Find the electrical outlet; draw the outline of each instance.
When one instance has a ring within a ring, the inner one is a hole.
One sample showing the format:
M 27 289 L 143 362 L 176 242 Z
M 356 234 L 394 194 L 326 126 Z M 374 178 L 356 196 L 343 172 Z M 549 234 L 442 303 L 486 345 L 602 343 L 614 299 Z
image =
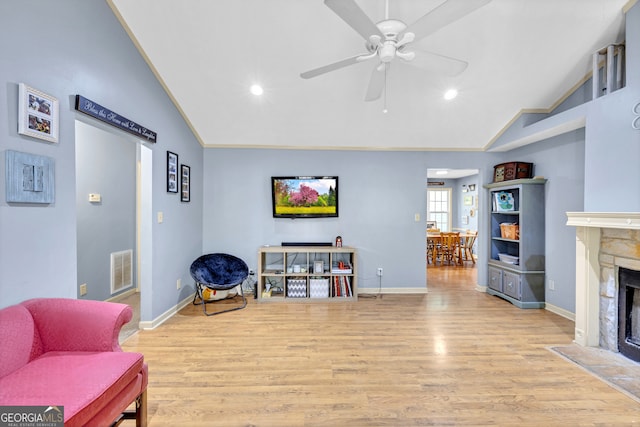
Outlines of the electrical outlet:
M 549 290 L 555 290 L 555 281 L 551 279 L 550 278 L 548 282 L 549 286 Z
M 378 267 L 377 270 L 377 276 L 378 276 L 382 277 L 383 275 L 383 269 L 382 267 Z
M 181 279 L 177 279 L 176 285 L 177 283 L 177 288 L 178 290 L 181 289 Z
M 80 295 L 82 296 L 86 295 L 88 291 L 87 290 L 87 284 L 85 283 L 80 285 Z

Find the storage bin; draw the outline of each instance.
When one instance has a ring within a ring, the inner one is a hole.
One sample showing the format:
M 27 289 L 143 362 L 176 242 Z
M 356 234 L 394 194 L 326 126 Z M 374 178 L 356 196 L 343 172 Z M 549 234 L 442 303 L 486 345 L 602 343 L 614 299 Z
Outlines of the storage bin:
M 501 253 L 499 253 L 498 256 L 500 261 L 505 262 L 511 264 L 518 264 L 519 260 L 519 257 Z
M 329 298 L 329 279 L 325 278 L 311 278 L 309 282 L 310 288 L 310 298 Z
M 494 178 L 493 183 L 512 180 L 516 179 L 531 178 L 533 171 L 533 164 L 524 162 L 508 162 L 494 166 Z
M 306 284 L 306 279 L 302 278 L 293 278 L 291 279 L 287 279 L 287 297 L 292 298 L 306 298 L 307 294 Z
M 501 237 L 506 239 L 519 240 L 519 226 L 518 224 L 506 223 L 501 223 L 500 226 L 501 233 Z

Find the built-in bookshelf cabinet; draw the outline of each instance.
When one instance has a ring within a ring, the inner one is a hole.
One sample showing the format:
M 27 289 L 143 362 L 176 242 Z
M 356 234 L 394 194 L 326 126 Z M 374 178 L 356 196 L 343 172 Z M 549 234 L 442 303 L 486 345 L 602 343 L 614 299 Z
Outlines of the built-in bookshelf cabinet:
M 507 300 L 521 308 L 544 308 L 545 298 L 545 179 L 518 179 L 485 185 L 489 192 L 491 204 L 489 237 L 490 235 L 490 257 L 488 261 L 488 285 L 487 292 Z
M 357 270 L 356 249 L 349 247 L 313 246 L 266 246 L 260 248 L 258 254 L 258 279 L 256 295 L 259 302 L 270 302 L 285 301 L 289 302 L 316 301 L 352 301 L 357 300 Z

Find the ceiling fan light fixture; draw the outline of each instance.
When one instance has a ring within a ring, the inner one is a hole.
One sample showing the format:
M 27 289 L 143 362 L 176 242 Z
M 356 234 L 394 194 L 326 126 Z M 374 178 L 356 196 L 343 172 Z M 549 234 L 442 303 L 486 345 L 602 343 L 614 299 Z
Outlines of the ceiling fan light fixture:
M 448 89 L 444 94 L 444 99 L 447 100 L 452 100 L 457 97 L 458 93 L 459 92 L 455 89 Z
M 381 61 L 387 63 L 389 62 L 395 57 L 396 53 L 396 48 L 394 44 L 390 42 L 385 42 L 385 43 L 379 50 L 379 56 Z
M 251 84 L 250 91 L 251 93 L 256 96 L 260 96 L 263 95 L 264 91 L 261 85 L 257 84 L 253 84 L 252 86 Z
M 384 70 L 383 76 L 379 67 L 375 68 L 371 76 L 365 98 L 366 102 L 377 100 L 386 89 L 386 70 L 396 56 L 414 66 L 429 71 L 451 76 L 455 76 L 463 72 L 468 64 L 458 59 L 423 51 L 417 47 L 410 48 L 410 44 L 418 41 L 465 16 L 492 0 L 441 0 L 442 3 L 408 26 L 402 21 L 389 18 L 389 0 L 385 0 L 385 19 L 375 24 L 358 4 L 357 0 L 324 0 L 325 5 L 354 30 L 364 38 L 367 52 L 299 74 L 305 79 L 314 77 L 374 58 L 376 54 Z M 455 94 L 451 92 L 448 99 L 453 99 Z

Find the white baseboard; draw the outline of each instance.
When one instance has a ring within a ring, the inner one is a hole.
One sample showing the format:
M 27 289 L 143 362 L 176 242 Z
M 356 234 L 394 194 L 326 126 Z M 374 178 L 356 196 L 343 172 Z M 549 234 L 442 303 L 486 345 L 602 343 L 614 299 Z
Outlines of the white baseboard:
M 545 301 L 545 309 L 551 312 L 567 319 L 575 322 L 575 314 L 569 311 L 553 305 Z M 486 292 L 487 286 L 476 285 L 476 290 L 482 292 Z
M 553 305 L 546 302 L 545 305 L 545 309 L 549 311 L 567 319 L 575 322 L 575 313 L 573 313 L 569 311 Z
M 131 288 L 131 289 L 111 297 L 104 301 L 109 302 L 117 302 L 120 300 L 136 293 L 139 290 L 136 288 Z
M 358 288 L 358 294 L 379 294 L 377 293 L 386 294 L 424 294 L 428 293 L 427 288 L 417 288 L 413 287 L 405 288 L 384 288 L 374 287 L 372 288 Z
M 176 306 L 172 307 L 156 318 L 151 321 L 139 321 L 139 329 L 150 330 L 154 329 L 159 326 L 178 312 L 187 305 L 193 300 L 193 295 L 192 295 L 180 301 Z

